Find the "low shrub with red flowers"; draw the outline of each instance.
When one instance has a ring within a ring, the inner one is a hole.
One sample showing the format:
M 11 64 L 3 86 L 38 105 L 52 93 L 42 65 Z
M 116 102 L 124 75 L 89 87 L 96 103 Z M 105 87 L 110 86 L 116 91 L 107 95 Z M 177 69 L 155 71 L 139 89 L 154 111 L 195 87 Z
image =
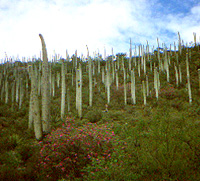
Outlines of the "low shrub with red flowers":
M 80 127 L 77 127 L 75 121 L 72 119 L 67 118 L 66 122 L 62 123 L 62 127 L 52 131 L 51 134 L 47 135 L 45 139 L 39 143 L 41 147 L 39 157 L 39 161 L 37 166 L 40 176 L 49 180 L 55 180 L 60 178 L 64 178 L 68 179 L 72 176 L 74 177 L 81 178 L 85 173 L 82 172 L 83 168 L 92 162 L 92 159 L 99 157 L 99 156 L 105 159 L 109 159 L 114 151 L 113 143 L 115 143 L 115 135 L 110 126 L 104 125 L 98 125 L 95 123 L 88 123 Z

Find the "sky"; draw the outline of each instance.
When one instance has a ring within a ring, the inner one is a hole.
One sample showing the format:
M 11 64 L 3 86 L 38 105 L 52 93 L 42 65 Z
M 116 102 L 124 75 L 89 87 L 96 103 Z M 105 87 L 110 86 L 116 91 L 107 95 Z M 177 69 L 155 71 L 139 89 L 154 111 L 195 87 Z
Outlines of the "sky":
M 104 49 L 106 49 L 106 55 L 111 55 L 113 47 L 113 53 L 128 53 L 130 46 L 130 39 L 131 37 L 133 52 L 136 45 L 146 45 L 147 41 L 150 46 L 157 46 L 157 37 L 160 44 L 164 43 L 168 47 L 178 41 L 178 32 L 180 32 L 181 39 L 188 43 L 194 41 L 193 32 L 197 34 L 197 40 L 199 43 L 200 29 L 200 0 L 0 0 L 0 59 L 7 57 L 39 57 L 42 48 L 39 34 L 43 35 L 46 45 L 49 58 L 50 60 L 55 53 L 60 54 L 64 59 L 66 56 L 66 49 L 71 57 L 77 49 L 78 56 L 82 55 L 87 56 L 87 44 L 91 56 L 98 52 L 104 56 Z

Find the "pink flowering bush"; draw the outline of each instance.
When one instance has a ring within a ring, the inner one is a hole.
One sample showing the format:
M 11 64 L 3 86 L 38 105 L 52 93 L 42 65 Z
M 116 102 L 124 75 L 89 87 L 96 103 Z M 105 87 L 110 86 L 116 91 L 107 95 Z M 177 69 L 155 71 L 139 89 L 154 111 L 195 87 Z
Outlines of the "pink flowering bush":
M 106 160 L 109 159 L 114 151 L 113 143 L 115 142 L 115 135 L 111 128 L 106 125 L 102 125 L 100 126 L 94 123 L 88 123 L 81 127 L 77 127 L 73 119 L 68 118 L 65 123 L 63 123 L 62 127 L 52 131 L 50 135 L 48 135 L 41 143 L 41 148 L 39 156 L 39 161 L 38 166 L 39 174 L 48 179 L 46 180 L 55 180 L 61 178 L 67 179 L 73 177 L 81 178 L 87 172 L 80 171 L 87 165 L 92 163 L 93 158 L 101 157 Z

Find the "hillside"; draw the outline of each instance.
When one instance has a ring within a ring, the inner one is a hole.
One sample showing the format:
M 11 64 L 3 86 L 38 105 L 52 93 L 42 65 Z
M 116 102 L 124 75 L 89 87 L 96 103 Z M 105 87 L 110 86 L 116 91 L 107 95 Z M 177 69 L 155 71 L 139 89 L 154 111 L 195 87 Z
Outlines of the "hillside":
M 192 47 L 181 47 L 180 51 L 159 50 L 149 53 L 141 47 L 141 55 L 128 58 L 121 54 L 111 56 L 104 60 L 99 56 L 95 58 L 87 57 L 87 62 L 74 55 L 70 59 L 49 62 L 50 104 L 50 114 L 51 132 L 44 135 L 41 140 L 36 141 L 34 130 L 30 125 L 30 115 L 31 73 L 37 75 L 39 109 L 41 115 L 42 97 L 42 60 L 36 60 L 32 62 L 6 62 L 0 65 L 0 144 L 0 180 L 83 180 L 189 180 L 200 180 L 200 138 L 199 134 L 200 120 L 200 45 Z M 61 120 L 61 103 L 62 85 L 65 86 L 64 118 Z M 61 68 L 64 64 L 65 79 L 63 84 Z M 58 159 L 55 153 L 60 155 Z M 77 90 L 81 91 L 76 95 Z M 80 75 L 79 79 L 75 78 Z

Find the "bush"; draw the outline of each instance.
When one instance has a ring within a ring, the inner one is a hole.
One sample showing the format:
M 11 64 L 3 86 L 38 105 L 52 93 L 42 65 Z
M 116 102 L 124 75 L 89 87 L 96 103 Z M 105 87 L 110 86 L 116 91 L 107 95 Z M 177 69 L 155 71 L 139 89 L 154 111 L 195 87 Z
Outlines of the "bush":
M 45 138 L 44 141 L 39 143 L 41 146 L 40 154 L 37 167 L 38 168 L 38 172 L 42 180 L 46 179 L 49 180 L 54 180 L 63 178 L 68 179 L 71 177 L 81 178 L 85 174 L 88 172 L 81 171 L 85 166 L 92 163 L 93 158 L 101 157 L 106 160 L 110 158 L 114 150 L 113 145 L 115 133 L 111 131 L 111 128 L 105 125 L 99 126 L 96 124 L 89 123 L 81 127 L 77 127 L 74 120 L 67 119 L 65 123 L 63 123 L 62 127 L 52 131 L 52 133 Z
M 98 109 L 94 110 L 95 109 L 88 111 L 84 117 L 84 118 L 88 120 L 92 123 L 95 123 L 100 121 L 102 117 L 102 111 Z

